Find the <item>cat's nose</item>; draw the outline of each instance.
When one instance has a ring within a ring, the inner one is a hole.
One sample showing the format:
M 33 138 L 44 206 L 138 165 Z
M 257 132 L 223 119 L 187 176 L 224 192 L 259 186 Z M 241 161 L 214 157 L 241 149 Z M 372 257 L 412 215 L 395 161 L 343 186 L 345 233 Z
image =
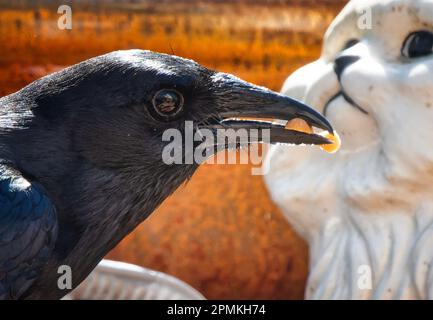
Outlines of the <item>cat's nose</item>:
M 360 57 L 355 55 L 341 55 L 335 59 L 334 64 L 334 70 L 338 78 L 339 79 L 340 79 L 342 74 L 346 68 L 360 59 Z

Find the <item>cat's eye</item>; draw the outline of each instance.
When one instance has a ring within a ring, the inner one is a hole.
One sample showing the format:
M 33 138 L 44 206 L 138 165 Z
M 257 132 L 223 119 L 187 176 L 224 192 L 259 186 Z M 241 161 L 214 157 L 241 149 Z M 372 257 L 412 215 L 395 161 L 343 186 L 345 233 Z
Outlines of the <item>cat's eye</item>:
M 359 43 L 359 40 L 357 39 L 351 39 L 347 41 L 344 46 L 342 51 L 346 50 L 354 46 Z
M 433 33 L 428 31 L 418 31 L 412 33 L 408 35 L 403 44 L 401 51 L 402 55 L 407 58 L 414 58 L 421 57 L 429 55 L 433 53 Z

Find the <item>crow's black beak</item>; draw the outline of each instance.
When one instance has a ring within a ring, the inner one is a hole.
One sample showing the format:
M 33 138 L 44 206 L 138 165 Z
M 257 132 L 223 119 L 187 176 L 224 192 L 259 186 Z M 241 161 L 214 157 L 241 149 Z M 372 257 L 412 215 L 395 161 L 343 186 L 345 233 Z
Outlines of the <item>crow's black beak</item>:
M 224 73 L 216 73 L 213 77 L 214 96 L 218 107 L 218 116 L 216 120 L 208 122 L 207 127 L 216 128 L 251 129 L 266 129 L 270 130 L 270 143 L 309 144 L 330 144 L 329 140 L 322 136 L 314 133 L 310 134 L 292 130 L 285 129 L 285 125 L 273 122 L 275 119 L 287 121 L 296 118 L 304 119 L 311 126 L 333 133 L 333 128 L 326 118 L 318 112 L 304 104 L 289 97 L 274 92 L 268 89 L 250 84 L 235 77 Z M 259 119 L 268 119 L 271 121 L 257 120 Z

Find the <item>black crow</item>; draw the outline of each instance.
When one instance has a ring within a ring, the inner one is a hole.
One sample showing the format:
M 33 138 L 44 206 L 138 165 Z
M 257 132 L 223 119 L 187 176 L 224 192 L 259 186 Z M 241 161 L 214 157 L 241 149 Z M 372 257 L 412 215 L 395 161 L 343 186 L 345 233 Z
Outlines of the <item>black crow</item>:
M 139 50 L 114 52 L 88 60 L 35 81 L 18 92 L 0 99 L 0 299 L 58 299 L 69 291 L 58 287 L 59 266 L 71 267 L 73 287 L 77 286 L 115 245 L 153 212 L 160 203 L 193 174 L 199 163 L 166 165 L 161 155 L 166 144 L 161 137 L 167 128 L 185 129 L 185 120 L 193 121 L 195 130 L 223 127 L 244 128 L 270 128 L 272 142 L 321 144 L 329 141 L 319 135 L 299 133 L 269 122 L 249 120 L 229 120 L 235 117 L 250 117 L 288 119 L 298 117 L 317 127 L 332 132 L 332 127 L 319 113 L 296 101 L 261 87 L 255 86 L 230 75 L 209 70 L 190 60 L 168 55 Z

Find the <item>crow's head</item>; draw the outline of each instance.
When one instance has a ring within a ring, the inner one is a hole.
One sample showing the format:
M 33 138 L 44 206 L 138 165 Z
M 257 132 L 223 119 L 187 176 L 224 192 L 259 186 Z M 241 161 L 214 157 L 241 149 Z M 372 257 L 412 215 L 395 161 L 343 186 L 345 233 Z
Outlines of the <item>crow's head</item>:
M 2 139 L 18 168 L 27 174 L 54 186 L 62 179 L 72 181 L 92 172 L 92 184 L 99 180 L 107 181 L 105 177 L 120 174 L 135 182 L 135 189 L 153 188 L 159 185 L 171 189 L 190 176 L 198 164 L 167 165 L 161 157 L 168 142 L 163 140 L 164 133 L 169 129 L 177 129 L 183 138 L 181 147 L 185 147 L 188 142 L 185 121 L 192 121 L 194 133 L 205 128 L 212 130 L 223 127 L 244 128 L 270 128 L 272 142 L 305 143 L 313 144 L 326 143 L 326 139 L 318 135 L 285 130 L 284 126 L 262 121 L 241 121 L 227 120 L 236 117 L 276 118 L 286 120 L 297 117 L 316 127 L 332 131 L 330 124 L 319 113 L 296 101 L 261 87 L 255 86 L 230 75 L 209 70 L 190 60 L 168 55 L 139 50 L 128 50 L 115 52 L 88 60 L 36 81 L 17 93 L 3 99 L 5 107 L 2 111 L 7 120 L 2 123 Z

